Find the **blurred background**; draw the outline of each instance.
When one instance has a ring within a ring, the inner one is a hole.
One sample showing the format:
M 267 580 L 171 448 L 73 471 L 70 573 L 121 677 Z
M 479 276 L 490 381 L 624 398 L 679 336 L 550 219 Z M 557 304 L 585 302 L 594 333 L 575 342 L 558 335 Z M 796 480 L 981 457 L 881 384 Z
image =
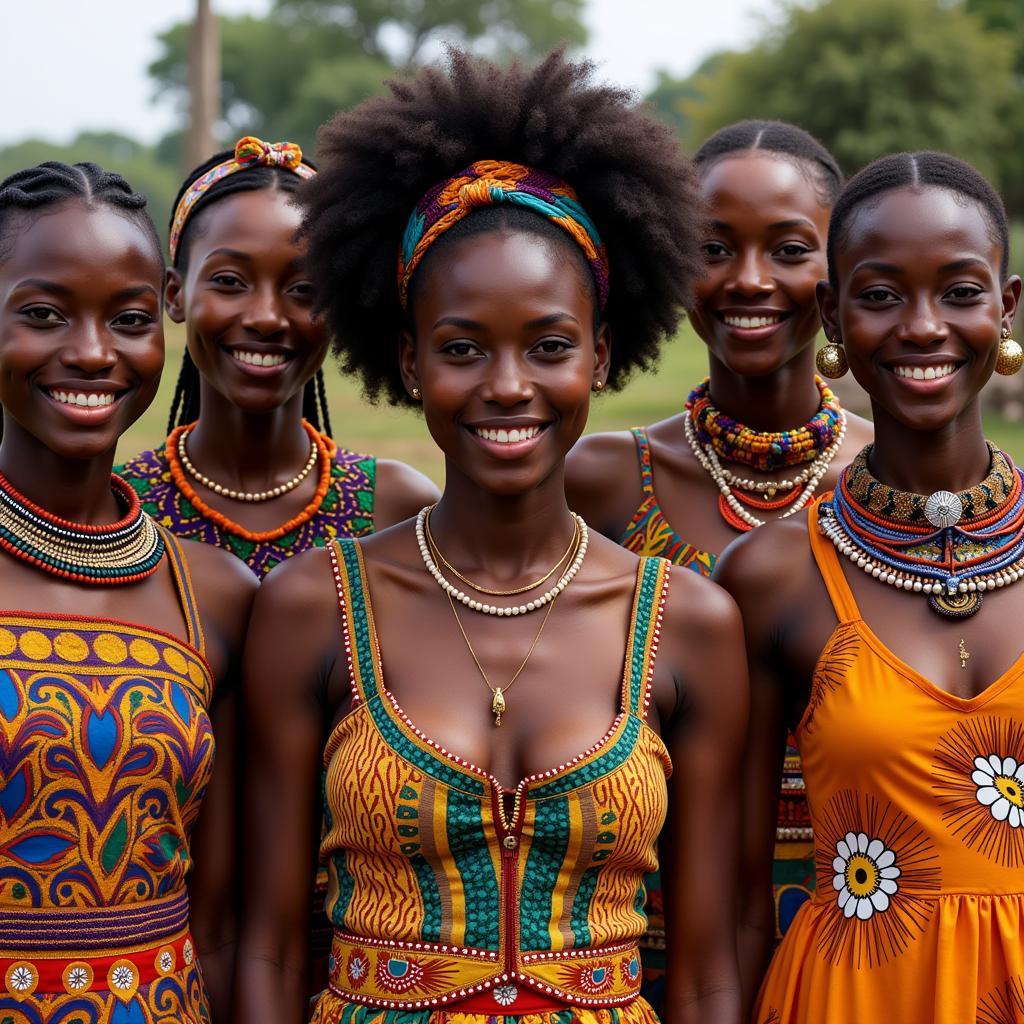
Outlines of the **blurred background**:
M 1024 273 L 1024 11 L 1021 0 L 436 0 L 114 0 L 84 4 L 78 0 L 5 1 L 0 58 L 0 177 L 46 159 L 93 160 L 121 173 L 149 196 L 155 220 L 164 235 L 174 195 L 186 170 L 244 134 L 295 141 L 314 154 L 317 129 L 332 113 L 385 89 L 384 82 L 441 58 L 445 43 L 454 42 L 496 58 L 535 57 L 560 42 L 598 63 L 600 77 L 628 86 L 667 123 L 689 152 L 721 125 L 747 117 L 779 118 L 801 124 L 828 145 L 848 174 L 885 151 L 932 148 L 947 150 L 977 165 L 1001 190 L 1013 223 L 1011 268 Z M 328 372 L 335 439 L 349 447 L 409 461 L 439 480 L 444 471 L 416 414 L 380 408 L 369 413 L 356 385 Z M 658 373 L 635 378 L 623 393 L 595 401 L 590 430 L 609 429 L 655 420 L 677 411 L 706 368 L 703 347 L 686 327 L 665 351 Z M 987 432 L 1019 459 L 1024 458 L 1024 380 L 999 378 L 988 387 Z M 160 398 L 122 443 L 122 456 L 161 441 L 182 346 L 181 330 L 169 324 L 167 368 Z M 843 381 L 842 394 L 852 407 L 865 410 L 855 382 Z

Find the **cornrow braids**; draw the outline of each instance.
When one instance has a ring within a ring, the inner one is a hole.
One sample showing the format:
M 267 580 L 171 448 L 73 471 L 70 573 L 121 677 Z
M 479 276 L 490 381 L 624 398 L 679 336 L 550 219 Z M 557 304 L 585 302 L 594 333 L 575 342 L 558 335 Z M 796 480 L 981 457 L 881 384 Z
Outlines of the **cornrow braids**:
M 891 154 L 872 162 L 851 178 L 840 194 L 831 216 L 827 245 L 829 280 L 833 288 L 837 287 L 836 250 L 841 246 L 853 214 L 861 205 L 879 202 L 884 193 L 903 188 L 918 190 L 928 187 L 945 189 L 981 207 L 989 227 L 991 240 L 1001 248 L 1000 274 L 1005 280 L 1009 266 L 1009 226 L 1003 202 L 996 191 L 983 175 L 971 165 L 949 154 L 933 151 Z
M 803 129 L 787 122 L 760 120 L 745 120 L 722 128 L 707 139 L 696 152 L 694 161 L 699 171 L 704 172 L 720 160 L 737 153 L 759 151 L 784 157 L 811 172 L 821 203 L 826 206 L 834 205 L 843 187 L 843 174 L 836 160 L 823 144 Z
M 105 205 L 123 214 L 143 229 L 152 241 L 157 258 L 163 266 L 162 246 L 154 224 L 147 210 L 147 196 L 134 190 L 121 175 L 106 170 L 94 163 L 84 162 L 71 165 L 57 161 L 46 161 L 33 167 L 17 171 L 0 182 L 0 259 L 5 259 L 8 251 L 5 239 L 15 218 L 28 216 L 65 202 L 78 201 L 90 207 Z
M 558 50 L 531 69 L 517 62 L 505 68 L 453 49 L 444 70 L 426 67 L 410 80 L 390 83 L 390 93 L 338 114 L 322 128 L 319 139 L 321 172 L 299 190 L 305 207 L 304 232 L 309 241 L 308 265 L 317 295 L 317 311 L 326 314 L 343 371 L 359 375 L 369 399 L 413 405 L 400 380 L 397 338 L 408 322 L 400 304 L 396 269 L 399 249 L 410 214 L 427 190 L 479 160 L 516 162 L 557 176 L 574 189 L 605 245 L 610 262 L 610 292 L 603 316 L 614 338 L 608 387 L 621 387 L 632 369 L 652 366 L 663 340 L 674 334 L 702 265 L 699 250 L 703 213 L 695 172 L 670 131 L 638 108 L 627 90 L 593 83 L 593 64 L 571 62 Z M 563 231 L 532 211 L 493 211 L 488 207 L 471 213 L 447 234 L 468 233 L 487 220 L 544 235 L 552 243 L 577 248 Z M 443 237 L 427 254 L 411 280 L 410 303 L 415 304 L 416 283 L 426 275 L 422 268 L 446 246 Z
M 289 169 L 275 166 L 255 165 L 232 173 L 216 182 L 205 191 L 194 204 L 182 230 L 174 260 L 172 265 L 183 272 L 187 271 L 189 236 L 194 233 L 196 221 L 200 219 L 203 212 L 218 201 L 239 193 L 264 190 L 274 190 L 292 194 L 296 192 L 302 179 Z M 217 165 L 232 158 L 234 150 L 226 150 L 215 154 L 188 174 L 180 187 L 171 207 L 171 225 L 180 200 L 193 183 Z M 302 162 L 314 168 L 312 163 L 304 158 Z

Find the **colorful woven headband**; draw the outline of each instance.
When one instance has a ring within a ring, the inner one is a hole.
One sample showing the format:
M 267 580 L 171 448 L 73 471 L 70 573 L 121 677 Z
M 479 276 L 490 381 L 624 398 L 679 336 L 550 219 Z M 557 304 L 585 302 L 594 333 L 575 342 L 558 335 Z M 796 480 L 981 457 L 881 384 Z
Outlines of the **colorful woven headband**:
M 176 208 L 170 230 L 169 247 L 172 264 L 175 260 L 181 234 L 193 207 L 203 194 L 221 179 L 240 171 L 259 166 L 276 167 L 291 171 L 303 178 L 312 178 L 316 173 L 313 168 L 302 162 L 302 151 L 298 145 L 290 142 L 268 143 L 252 136 L 246 136 L 238 141 L 232 158 L 216 165 L 193 182 L 182 196 Z
M 574 189 L 553 175 L 518 164 L 501 161 L 481 160 L 429 190 L 410 216 L 402 242 L 398 263 L 399 294 L 402 307 L 406 309 L 409 282 L 414 271 L 431 245 L 445 232 L 477 208 L 504 203 L 514 204 L 537 212 L 566 231 L 580 246 L 592 271 L 597 290 L 599 308 L 603 311 L 608 297 L 609 267 L 606 251 L 595 226 L 580 204 Z

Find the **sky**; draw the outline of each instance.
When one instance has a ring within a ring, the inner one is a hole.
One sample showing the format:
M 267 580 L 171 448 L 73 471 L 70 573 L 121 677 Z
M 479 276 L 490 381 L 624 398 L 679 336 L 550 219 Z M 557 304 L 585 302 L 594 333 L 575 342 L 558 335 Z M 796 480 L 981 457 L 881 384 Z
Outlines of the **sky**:
M 179 114 L 169 102 L 157 100 L 145 68 L 158 54 L 157 33 L 192 14 L 193 0 L 2 0 L 3 26 L 0 51 L 0 146 L 33 137 L 65 144 L 82 130 L 113 130 L 152 143 L 174 128 Z M 754 39 L 770 0 L 587 0 L 587 21 L 592 35 L 585 53 L 600 63 L 605 77 L 644 92 L 652 86 L 659 67 L 681 76 L 690 73 L 708 53 L 725 48 L 740 48 Z M 270 0 L 213 0 L 215 10 L 220 14 L 265 13 Z

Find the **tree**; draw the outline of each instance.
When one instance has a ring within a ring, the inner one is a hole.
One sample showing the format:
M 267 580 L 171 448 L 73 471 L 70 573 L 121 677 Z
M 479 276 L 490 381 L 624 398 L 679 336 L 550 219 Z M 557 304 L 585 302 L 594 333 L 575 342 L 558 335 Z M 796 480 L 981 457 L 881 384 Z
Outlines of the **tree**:
M 685 139 L 691 135 L 691 120 L 687 112 L 697 103 L 704 99 L 704 87 L 707 77 L 717 68 L 723 54 L 715 54 L 708 58 L 690 75 L 683 78 L 675 77 L 663 69 L 656 70 L 656 85 L 645 98 L 657 117 L 676 131 L 680 138 Z
M 351 106 L 383 88 L 383 82 L 436 52 L 440 40 L 459 42 L 498 56 L 540 53 L 563 40 L 579 45 L 586 38 L 581 19 L 583 0 L 305 0 L 277 0 L 267 17 L 221 17 L 223 136 L 226 140 L 248 132 L 272 139 L 287 138 L 312 151 L 318 126 L 337 109 Z M 187 24 L 176 25 L 159 36 L 161 54 L 149 69 L 160 93 L 174 97 L 184 113 L 187 101 Z
M 999 152 L 1010 143 L 1008 127 L 1023 96 L 1013 71 L 1014 42 L 1000 34 L 986 31 L 982 23 L 961 6 L 951 6 L 936 0 L 827 0 L 809 8 L 788 3 L 781 21 L 750 51 L 724 55 L 700 87 L 705 96 L 684 106 L 692 122 L 689 143 L 695 143 L 725 124 L 748 117 L 778 118 L 798 123 L 816 135 L 834 152 L 846 170 L 853 171 L 883 153 L 911 149 L 944 149 L 974 163 L 985 172 L 999 178 Z

